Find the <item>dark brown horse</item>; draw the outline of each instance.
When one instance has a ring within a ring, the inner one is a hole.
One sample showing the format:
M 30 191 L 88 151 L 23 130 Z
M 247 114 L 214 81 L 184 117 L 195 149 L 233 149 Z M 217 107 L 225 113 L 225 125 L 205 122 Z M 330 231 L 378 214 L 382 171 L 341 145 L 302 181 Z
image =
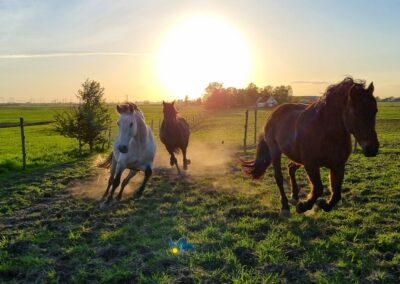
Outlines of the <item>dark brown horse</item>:
M 290 160 L 288 167 L 291 184 L 292 200 L 296 205 L 297 212 L 301 213 L 311 209 L 316 201 L 318 206 L 325 211 L 330 211 L 341 198 L 341 188 L 344 176 L 346 162 L 351 152 L 351 133 L 362 147 L 363 154 L 367 157 L 372 157 L 377 155 L 379 147 L 375 126 L 375 122 L 377 110 L 377 104 L 373 95 L 374 89 L 373 82 L 365 89 L 365 81 L 355 81 L 348 76 L 342 82 L 329 86 L 323 97 L 311 105 L 297 104 L 285 104 L 278 107 L 271 113 L 265 125 L 263 135 L 260 139 L 257 147 L 256 160 L 247 162 L 241 161 L 244 172 L 256 179 L 261 177 L 269 165 L 273 164 L 276 182 L 280 191 L 283 214 L 288 212 L 289 208 L 288 201 L 284 191 L 281 167 L 281 153 L 285 154 Z M 303 165 L 312 185 L 311 190 L 306 201 L 298 202 L 298 188 L 295 177 L 296 170 Z M 320 174 L 320 167 L 325 167 L 329 169 L 331 197 L 328 201 L 322 199 L 316 200 L 322 195 L 323 189 Z
M 171 103 L 167 103 L 163 101 L 163 108 L 164 118 L 161 125 L 160 132 L 160 138 L 162 142 L 165 146 L 170 155 L 170 165 L 172 166 L 176 165 L 179 171 L 177 160 L 175 154 L 181 151 L 183 156 L 183 167 L 185 171 L 190 163 L 190 160 L 186 156 L 190 133 L 189 126 L 185 119 L 179 115 L 174 105 L 174 101 Z

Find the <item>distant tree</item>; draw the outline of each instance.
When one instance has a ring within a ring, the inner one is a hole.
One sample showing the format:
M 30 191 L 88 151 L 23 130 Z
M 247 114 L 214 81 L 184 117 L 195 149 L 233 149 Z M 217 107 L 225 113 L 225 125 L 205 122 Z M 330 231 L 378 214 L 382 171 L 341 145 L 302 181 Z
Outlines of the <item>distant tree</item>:
M 184 105 L 188 105 L 189 103 L 189 97 L 187 94 L 184 99 Z
M 96 81 L 87 79 L 82 85 L 82 89 L 78 90 L 78 94 L 76 95 L 79 100 L 78 106 L 74 107 L 69 111 L 56 114 L 54 118 L 56 122 L 55 125 L 55 130 L 64 136 L 77 139 L 79 144 L 79 150 L 81 151 L 83 145 L 88 144 L 91 153 L 93 150 L 95 145 L 102 143 L 104 146 L 105 139 L 104 132 L 109 128 L 111 121 L 110 115 L 104 100 L 104 88 Z
M 290 102 L 292 95 L 292 90 L 291 86 L 282 86 L 284 85 L 276 87 L 275 87 L 273 91 L 273 96 L 277 101 L 280 104 Z

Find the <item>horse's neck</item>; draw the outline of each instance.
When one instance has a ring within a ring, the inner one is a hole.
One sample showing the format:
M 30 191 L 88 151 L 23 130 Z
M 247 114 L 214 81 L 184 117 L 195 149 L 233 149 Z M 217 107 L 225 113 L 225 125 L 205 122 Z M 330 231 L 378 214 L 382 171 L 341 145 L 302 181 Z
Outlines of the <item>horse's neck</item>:
M 344 123 L 343 117 L 343 113 L 345 110 L 345 101 L 339 98 L 338 100 L 332 101 L 329 102 L 329 105 L 324 105 L 317 107 L 317 120 L 320 120 L 323 126 L 324 131 L 328 132 L 332 132 L 334 130 L 338 130 L 344 135 L 350 135 L 347 130 Z

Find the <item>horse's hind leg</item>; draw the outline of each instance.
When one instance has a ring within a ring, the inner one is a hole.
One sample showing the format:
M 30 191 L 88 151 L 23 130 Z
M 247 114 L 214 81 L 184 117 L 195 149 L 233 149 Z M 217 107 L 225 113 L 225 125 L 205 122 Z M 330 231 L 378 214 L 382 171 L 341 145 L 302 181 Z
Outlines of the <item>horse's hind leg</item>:
M 323 189 L 323 187 L 320 175 L 320 171 L 319 167 L 315 166 L 308 166 L 304 165 L 305 169 L 307 173 L 312 186 L 311 190 L 306 201 L 302 202 L 299 202 L 296 207 L 296 211 L 299 213 L 302 213 L 306 211 L 311 209 L 318 198 L 322 195 Z
M 145 176 L 143 181 L 141 185 L 135 193 L 135 196 L 140 196 L 144 190 L 149 178 L 150 178 L 152 174 L 152 170 L 150 166 L 148 166 L 145 171 Z
M 331 197 L 330 199 L 327 203 L 326 200 L 322 199 L 317 200 L 317 205 L 325 211 L 327 212 L 331 210 L 332 210 L 333 206 L 340 200 L 341 196 L 341 189 L 344 176 L 345 167 L 346 166 L 342 165 L 341 166 L 331 169 L 330 168 L 330 172 L 329 179 L 330 177 Z
M 289 207 L 288 200 L 284 191 L 283 180 L 283 178 L 281 166 L 281 154 L 277 154 L 279 155 L 274 155 L 273 161 L 272 161 L 274 169 L 274 176 L 280 192 L 281 198 L 281 203 L 282 207 L 281 211 L 284 215 L 289 213 Z
M 183 169 L 186 170 L 187 170 L 187 165 L 188 165 L 192 162 L 188 159 L 187 159 L 186 155 L 187 151 L 187 147 L 183 147 L 185 148 L 182 148 L 183 160 Z
M 295 205 L 297 204 L 299 200 L 299 195 L 298 197 L 299 192 L 299 188 L 296 181 L 296 175 L 295 177 L 296 171 L 302 166 L 293 162 L 289 162 L 288 165 L 288 170 L 290 178 L 291 186 L 291 202 L 294 206 Z
M 136 170 L 130 170 L 129 174 L 126 177 L 123 181 L 121 185 L 121 186 L 118 196 L 116 198 L 118 201 L 121 200 L 123 191 L 126 186 L 129 182 L 131 178 L 135 176 L 137 172 Z

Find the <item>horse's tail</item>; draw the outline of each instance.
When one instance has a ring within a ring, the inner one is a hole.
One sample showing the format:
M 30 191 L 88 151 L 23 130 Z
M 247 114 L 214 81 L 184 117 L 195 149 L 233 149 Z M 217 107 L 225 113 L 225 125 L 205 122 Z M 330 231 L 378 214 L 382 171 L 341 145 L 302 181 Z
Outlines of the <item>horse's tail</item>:
M 107 158 L 103 161 L 97 164 L 97 167 L 102 168 L 106 168 L 106 169 L 110 168 L 110 167 L 112 163 L 113 156 L 113 152 L 111 152 Z
M 252 176 L 253 179 L 259 179 L 264 173 L 268 167 L 271 163 L 271 155 L 267 144 L 263 136 L 260 136 L 257 147 L 256 156 L 255 160 L 250 161 L 246 161 L 240 160 L 243 172 L 247 175 Z

